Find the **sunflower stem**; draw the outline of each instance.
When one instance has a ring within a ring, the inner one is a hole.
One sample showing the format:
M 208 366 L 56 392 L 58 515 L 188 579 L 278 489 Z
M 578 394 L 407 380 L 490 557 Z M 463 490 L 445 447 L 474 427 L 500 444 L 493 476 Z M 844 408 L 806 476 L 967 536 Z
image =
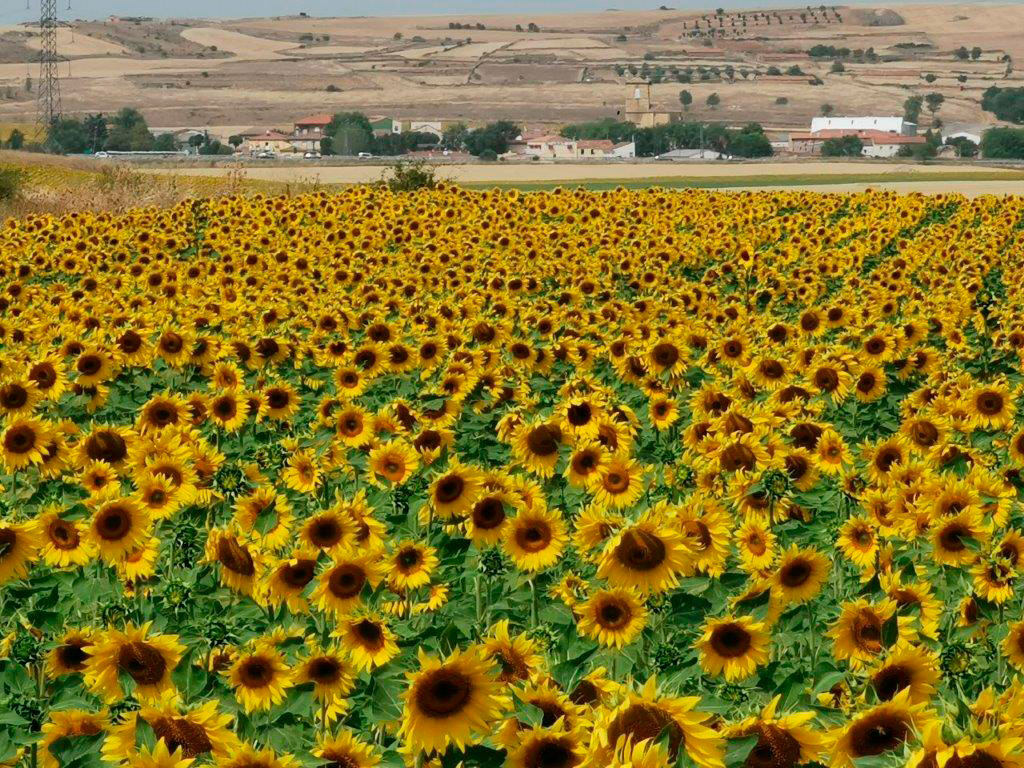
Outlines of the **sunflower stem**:
M 477 629 L 478 635 L 482 633 L 482 627 L 484 611 L 484 606 L 482 586 L 482 575 L 478 573 L 475 578 L 475 604 Z
M 811 653 L 811 674 L 813 678 L 816 667 L 820 645 L 817 638 L 814 630 L 815 624 L 811 601 L 804 602 L 808 621 L 808 639 L 809 649 Z
M 528 580 L 531 596 L 531 603 L 530 612 L 531 628 L 535 629 L 538 624 L 538 599 L 536 585 L 533 579 Z

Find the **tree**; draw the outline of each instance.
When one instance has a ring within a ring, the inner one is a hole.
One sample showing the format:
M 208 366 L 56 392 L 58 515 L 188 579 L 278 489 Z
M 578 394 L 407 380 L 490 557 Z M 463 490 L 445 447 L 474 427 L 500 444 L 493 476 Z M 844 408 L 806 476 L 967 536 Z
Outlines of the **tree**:
M 929 73 L 924 76 L 925 81 L 929 83 L 929 84 L 933 83 L 937 80 L 937 76 L 933 73 Z
M 832 64 L 830 70 L 833 73 L 841 73 L 845 72 L 845 67 L 843 63 L 839 60 L 835 60 Z
M 961 46 L 955 50 L 954 53 L 955 58 L 962 60 L 967 60 L 970 55 L 968 50 L 965 46 Z
M 516 125 L 508 121 L 499 121 L 469 132 L 465 138 L 465 144 L 468 151 L 476 156 L 489 149 L 497 155 L 507 152 L 509 143 L 521 133 L 521 129 Z
M 855 136 L 845 136 L 843 137 L 826 139 L 822 144 L 821 153 L 822 157 L 857 157 L 861 156 L 863 149 L 863 143 L 859 137 Z
M 460 151 L 464 149 L 466 138 L 469 132 L 468 128 L 465 123 L 457 122 L 444 129 L 441 141 L 441 147 L 446 150 L 453 151 Z
M 753 123 L 744 127 L 741 131 L 730 136 L 727 145 L 728 154 L 739 157 L 751 158 L 772 156 L 773 152 L 770 142 L 763 132 L 762 128 L 759 124 Z
M 720 98 L 717 92 L 712 92 L 706 99 L 706 103 L 709 108 L 713 109 L 720 104 Z
M 925 102 L 930 113 L 934 115 L 940 108 L 944 101 L 944 96 L 940 93 L 933 92 L 927 94 L 925 97 Z
M 207 142 L 208 138 L 203 134 L 196 133 L 190 136 L 187 141 L 190 148 L 197 149 Z
M 833 114 L 835 108 L 829 103 L 823 103 L 820 108 L 821 115 L 827 117 Z
M 156 151 L 176 151 L 179 149 L 178 144 L 173 134 L 169 133 L 163 133 L 156 137 L 153 144 L 153 149 Z
M 980 149 L 984 158 L 997 159 L 1024 159 L 1024 129 L 1004 127 L 988 129 L 983 135 Z
M 679 100 L 684 109 L 684 110 L 688 110 L 689 105 L 692 103 L 693 99 L 692 94 L 687 90 L 680 90 L 679 95 Z
M 107 120 L 102 114 L 89 114 L 83 121 L 83 125 L 87 138 L 89 148 L 94 151 L 105 144 L 109 134 Z
M 65 118 L 56 121 L 51 127 L 49 133 L 49 143 L 55 152 L 62 154 L 79 153 L 85 152 L 89 146 L 87 136 L 82 123 L 75 119 Z
M 966 74 L 961 74 L 957 76 L 957 79 L 961 84 L 966 83 L 968 78 Z
M 320 153 L 325 156 L 334 154 L 333 145 L 334 141 L 332 137 L 327 134 L 320 139 Z
M 343 155 L 353 155 L 371 150 L 373 142 L 373 129 L 368 119 L 364 114 L 357 112 L 344 112 L 335 114 L 325 132 L 328 136 L 332 137 L 334 147 Z
M 534 33 L 541 31 L 539 27 L 536 23 L 531 22 L 528 24 L 527 31 Z
M 923 98 L 919 95 L 914 95 L 907 98 L 903 104 L 904 110 L 904 120 L 915 123 L 918 121 L 923 103 Z
M 971 49 L 970 55 L 972 60 L 977 60 L 981 57 L 982 53 L 982 48 L 976 46 Z
M 244 138 L 238 134 L 229 136 L 228 142 L 233 148 L 237 149 L 240 145 L 244 143 Z
M 993 113 L 998 119 L 1016 123 L 1024 123 L 1024 87 L 1002 88 L 992 86 L 983 93 L 981 103 L 982 109 Z
M 23 147 L 25 139 L 23 132 L 16 128 L 14 128 L 9 135 L 6 143 L 8 148 L 14 150 L 18 150 Z
M 977 156 L 979 149 L 978 144 L 964 136 L 948 138 L 945 142 L 947 146 L 951 146 L 955 148 L 957 157 L 964 158 L 969 158 Z

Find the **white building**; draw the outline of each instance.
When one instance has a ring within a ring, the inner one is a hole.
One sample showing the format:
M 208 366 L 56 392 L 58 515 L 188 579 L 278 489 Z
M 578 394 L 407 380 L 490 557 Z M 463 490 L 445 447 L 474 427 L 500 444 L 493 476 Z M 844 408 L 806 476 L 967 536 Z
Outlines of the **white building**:
M 616 145 L 612 148 L 611 157 L 631 159 L 636 157 L 636 147 L 635 142 L 631 141 L 629 142 L 624 142 Z
M 898 116 L 865 116 L 861 117 L 816 117 L 812 119 L 810 131 L 812 134 L 824 131 L 877 131 L 905 136 L 915 136 L 917 132 L 917 125 Z
M 684 161 L 705 160 L 718 160 L 726 157 L 721 153 L 713 150 L 705 149 L 688 149 L 682 148 L 668 151 L 657 156 L 658 160 Z
M 966 130 L 962 130 L 949 133 L 943 133 L 943 140 L 948 143 L 950 139 L 965 138 L 978 145 L 981 145 L 982 136 L 980 132 L 974 132 Z
M 577 141 L 554 135 L 543 136 L 525 139 L 526 143 L 524 154 L 528 156 L 534 156 L 546 159 L 576 158 L 578 154 Z

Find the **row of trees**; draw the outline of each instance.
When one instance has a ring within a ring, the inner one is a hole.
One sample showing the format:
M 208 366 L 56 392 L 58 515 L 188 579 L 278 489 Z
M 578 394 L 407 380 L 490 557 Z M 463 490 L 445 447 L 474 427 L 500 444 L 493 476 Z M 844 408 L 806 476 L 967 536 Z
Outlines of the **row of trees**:
M 574 139 L 608 139 L 616 143 L 635 140 L 637 156 L 646 157 L 656 156 L 675 149 L 708 149 L 739 157 L 764 157 L 772 155 L 772 148 L 760 124 L 750 123 L 739 129 L 730 129 L 719 123 L 682 122 L 647 128 L 638 128 L 632 123 L 606 119 L 596 121 L 565 126 L 560 133 L 563 137 Z
M 93 114 L 81 119 L 73 118 L 62 118 L 51 127 L 46 146 L 42 148 L 62 154 L 75 154 L 102 151 L 179 151 L 183 146 L 171 133 L 165 133 L 154 136 L 142 114 L 137 109 L 125 107 L 113 115 Z M 204 135 L 194 135 L 187 143 L 201 154 L 214 155 L 232 153 L 232 148 Z M 242 143 L 239 137 L 236 143 Z
M 445 129 L 441 138 L 431 132 L 407 132 L 396 134 L 375 135 L 370 122 L 364 114 L 358 112 L 336 113 L 326 130 L 326 135 L 321 141 L 321 153 L 327 155 L 332 154 L 353 155 L 362 152 L 386 156 L 401 155 L 418 148 L 439 146 L 450 151 L 467 151 L 473 155 L 492 159 L 508 150 L 510 144 L 521 132 L 520 126 L 508 121 L 499 121 L 471 130 L 463 123 L 456 123 Z

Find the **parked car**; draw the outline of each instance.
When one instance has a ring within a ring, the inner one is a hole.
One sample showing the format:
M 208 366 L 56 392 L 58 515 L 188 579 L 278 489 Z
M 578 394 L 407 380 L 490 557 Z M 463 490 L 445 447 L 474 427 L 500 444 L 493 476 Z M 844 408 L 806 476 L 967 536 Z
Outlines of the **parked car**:
M 318 152 L 308 151 L 303 154 L 304 159 L 319 159 L 323 156 Z
M 95 159 L 96 158 L 100 158 L 100 159 L 109 157 L 109 153 L 105 151 L 99 151 L 94 154 Z
M 257 153 L 255 156 L 258 159 L 272 159 L 276 156 L 273 152 L 264 150 Z
M 368 152 L 359 152 L 357 156 L 358 156 L 359 159 L 368 159 L 372 157 L 372 154 Z

